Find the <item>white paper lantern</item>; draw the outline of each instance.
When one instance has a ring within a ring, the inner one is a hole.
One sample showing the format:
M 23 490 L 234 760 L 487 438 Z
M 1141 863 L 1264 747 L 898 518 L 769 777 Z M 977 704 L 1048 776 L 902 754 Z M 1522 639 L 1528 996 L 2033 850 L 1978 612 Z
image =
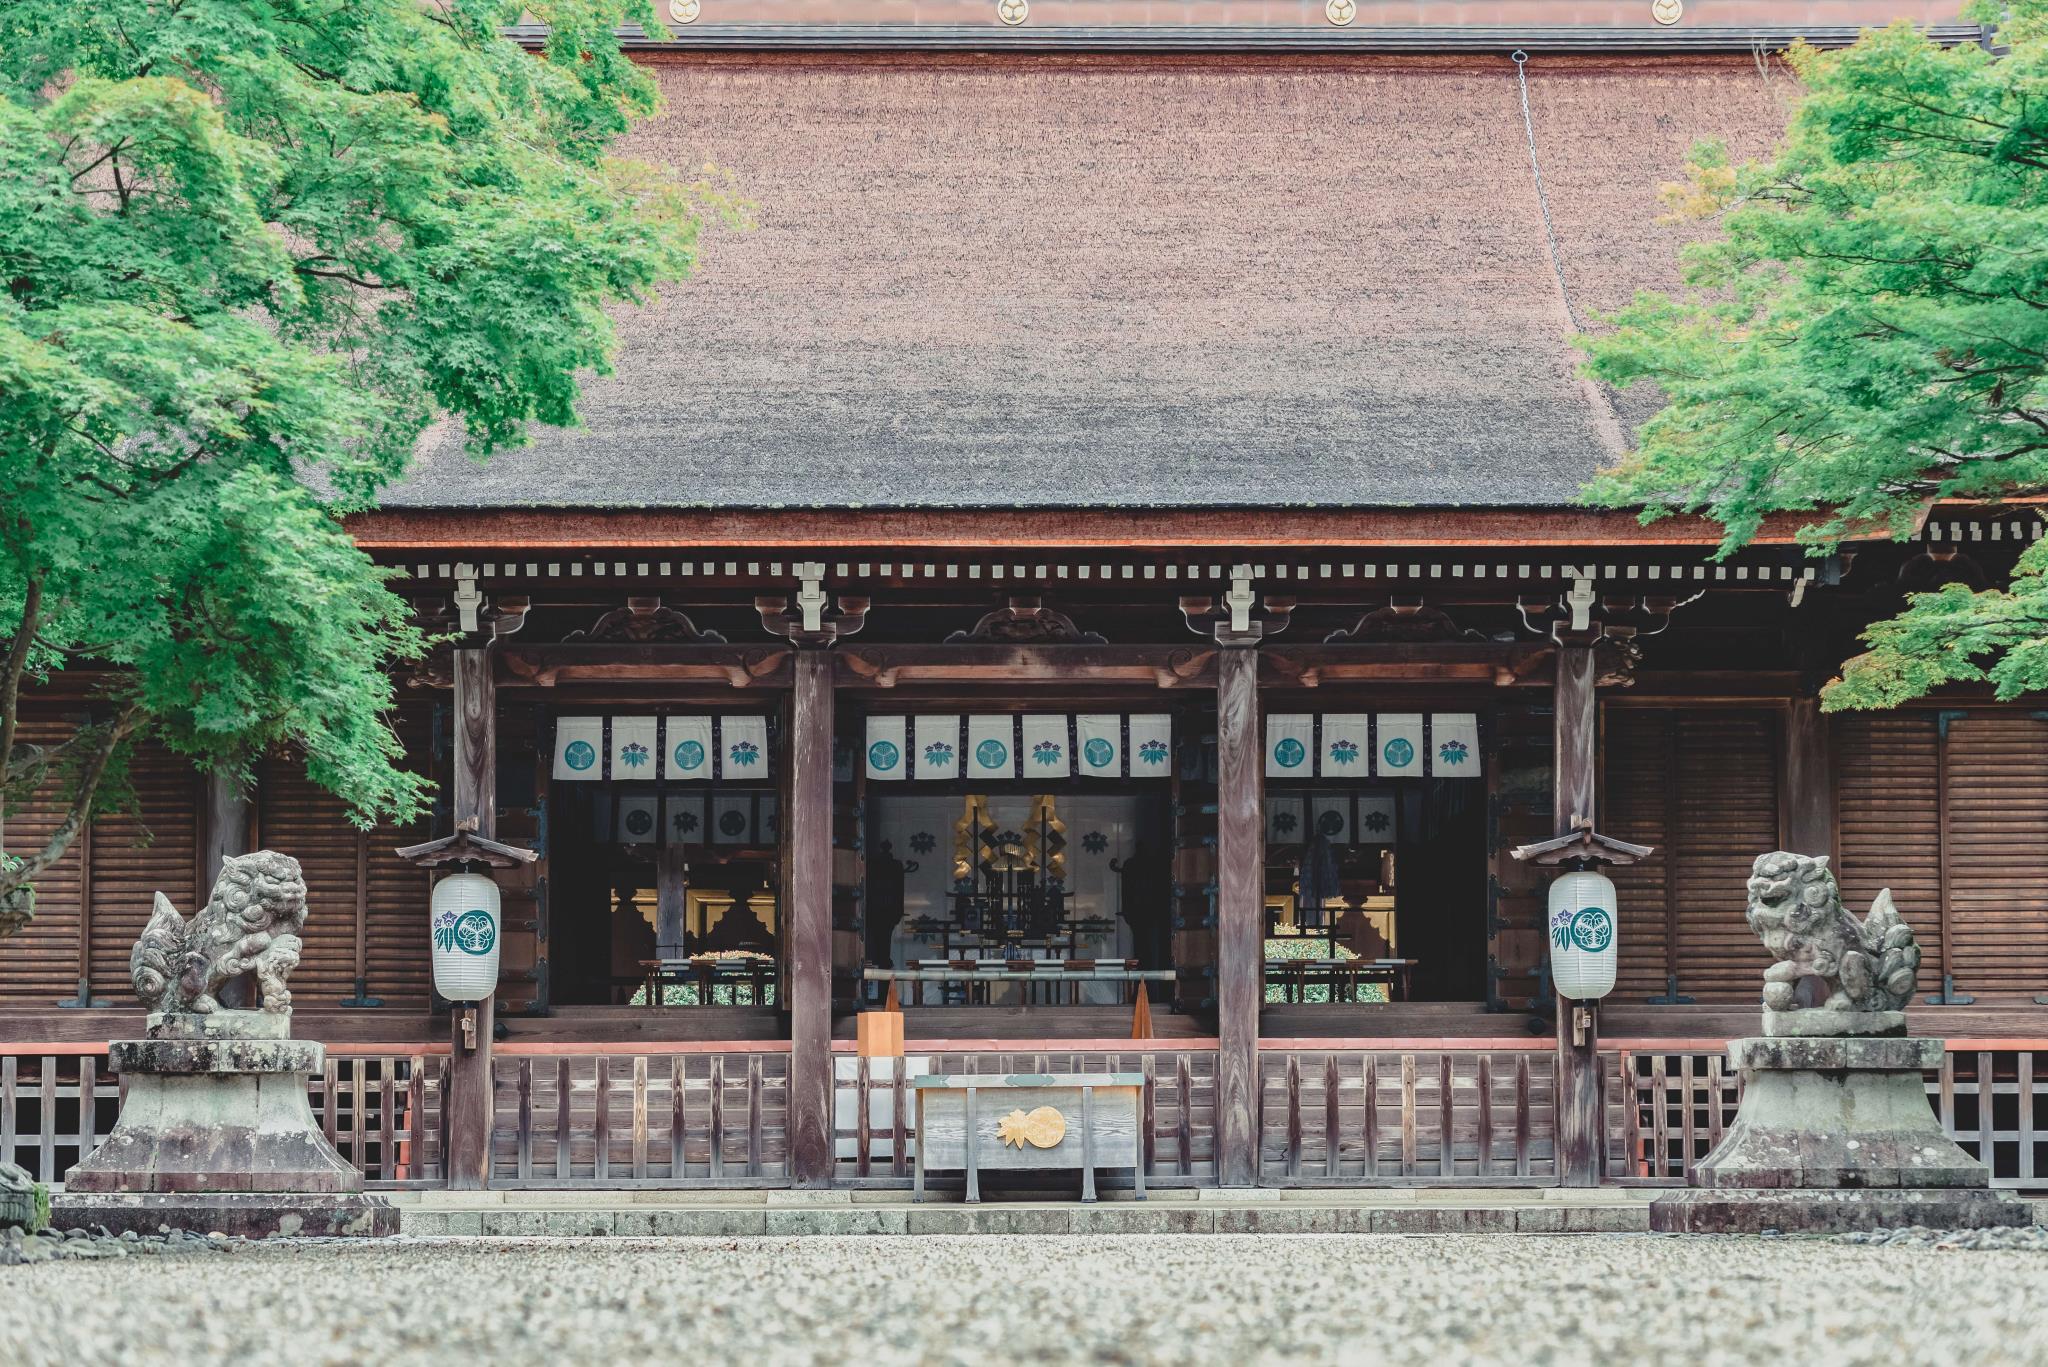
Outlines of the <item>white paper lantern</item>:
M 450 1002 L 477 1002 L 491 997 L 497 985 L 501 935 L 500 892 L 493 879 L 480 873 L 459 872 L 443 878 L 432 890 L 430 909 L 433 978 L 436 991 Z
M 1617 898 L 1613 882 L 1598 872 L 1567 872 L 1550 885 L 1548 920 L 1553 984 L 1560 997 L 1575 1001 L 1603 998 L 1614 989 L 1617 967 Z

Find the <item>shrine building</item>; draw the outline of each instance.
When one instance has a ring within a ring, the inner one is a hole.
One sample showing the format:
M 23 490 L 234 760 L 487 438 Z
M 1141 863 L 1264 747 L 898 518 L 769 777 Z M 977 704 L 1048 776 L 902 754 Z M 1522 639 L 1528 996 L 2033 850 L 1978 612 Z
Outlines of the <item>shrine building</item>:
M 359 831 L 286 753 L 235 792 L 157 750 L 135 760 L 136 815 L 100 819 L 45 879 L 0 991 L 0 1152 L 55 1178 L 112 1123 L 104 1041 L 139 1035 L 127 955 L 157 889 L 197 905 L 225 854 L 270 847 L 302 861 L 311 893 L 295 1032 L 330 1047 L 315 1110 L 376 1186 L 909 1186 L 906 1078 L 925 1073 L 1142 1072 L 1144 1179 L 1151 1185 L 1549 1185 L 1676 1181 L 1734 1113 L 1723 1042 L 1756 1031 L 1763 950 L 1742 920 L 1750 861 L 1775 848 L 1830 856 L 1852 910 L 1888 886 L 1928 952 L 1912 1028 L 1952 1041 L 1930 1103 L 2008 1185 L 2048 1174 L 2033 1071 L 2048 1049 L 2048 705 L 1959 687 L 1893 712 L 1824 714 L 1818 691 L 1909 591 L 2000 582 L 2043 524 L 2030 508 L 1933 506 L 1915 533 L 1809 555 L 1788 518 L 1724 560 L 1714 525 L 1580 503 L 1656 400 L 1581 379 L 1572 337 L 1643 289 L 1672 288 L 1693 225 L 1665 222 L 1659 193 L 1701 138 L 1764 155 L 1797 93 L 1778 51 L 1905 15 L 1955 43 L 1981 41 L 1947 6 L 1861 0 L 1478 4 L 1071 0 L 679 0 L 673 37 L 630 39 L 666 98 L 624 154 L 730 174 L 755 222 L 706 232 L 698 275 L 620 318 L 617 375 L 587 382 L 582 427 L 473 463 L 453 429 L 430 432 L 411 475 L 347 525 L 445 644 L 403 680 L 395 726 L 437 804 L 416 826 Z M 425 846 L 502 847 L 495 994 L 455 1008 L 433 991 Z M 1516 849 L 1597 837 L 1612 851 L 1614 990 L 1587 1011 L 1555 992 L 1546 892 L 1559 870 Z M 26 739 L 67 726 L 87 695 L 44 692 L 26 710 Z M 862 1014 L 900 1012 L 902 1055 L 861 1049 Z M 60 816 L 54 795 L 9 824 L 33 842 Z

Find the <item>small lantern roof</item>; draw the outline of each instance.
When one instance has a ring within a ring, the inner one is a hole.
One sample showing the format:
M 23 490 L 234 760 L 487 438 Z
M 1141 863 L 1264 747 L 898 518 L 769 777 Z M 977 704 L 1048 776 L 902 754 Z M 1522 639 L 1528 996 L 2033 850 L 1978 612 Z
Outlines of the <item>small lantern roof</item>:
M 452 835 L 395 850 L 398 857 L 423 868 L 430 868 L 446 864 L 482 864 L 497 868 L 512 868 L 535 863 L 539 857 L 537 852 L 483 837 L 466 824 Z
M 1601 865 L 1624 866 L 1636 863 L 1654 853 L 1654 847 L 1627 842 L 1597 833 L 1588 822 L 1569 834 L 1516 847 L 1511 852 L 1515 859 L 1543 866 L 1564 866 L 1595 867 Z

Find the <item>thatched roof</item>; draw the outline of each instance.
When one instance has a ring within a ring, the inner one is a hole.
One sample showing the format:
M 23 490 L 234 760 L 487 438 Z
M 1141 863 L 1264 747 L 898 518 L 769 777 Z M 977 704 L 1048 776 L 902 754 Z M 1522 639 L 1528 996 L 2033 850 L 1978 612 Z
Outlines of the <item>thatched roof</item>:
M 712 236 L 698 277 L 622 320 L 618 375 L 588 385 L 581 432 L 537 431 L 534 446 L 473 466 L 448 431 L 431 434 L 414 477 L 386 497 L 388 506 L 1534 506 L 1562 504 L 1622 444 L 1631 409 L 1574 377 L 1573 333 L 1534 189 L 1513 64 L 1493 57 L 782 56 L 733 54 L 666 60 L 657 68 L 668 109 L 633 135 L 631 155 L 729 168 L 757 210 L 755 231 Z M 1702 136 L 1754 154 L 1783 126 L 1790 75 L 1747 58 L 1538 59 L 1529 67 L 1533 120 L 1571 304 L 1584 316 L 1676 279 L 1675 252 L 1690 230 L 1657 223 L 1659 190 Z

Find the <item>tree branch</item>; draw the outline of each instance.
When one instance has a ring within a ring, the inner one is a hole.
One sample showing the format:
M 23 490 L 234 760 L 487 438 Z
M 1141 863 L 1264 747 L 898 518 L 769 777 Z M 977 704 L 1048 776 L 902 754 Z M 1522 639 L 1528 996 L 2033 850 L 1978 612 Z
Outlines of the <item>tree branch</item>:
M 102 733 L 96 748 L 83 764 L 70 808 L 41 850 L 12 867 L 0 866 L 0 898 L 4 898 L 36 878 L 60 859 L 89 819 L 97 789 L 115 752 L 141 723 L 139 704 L 129 702 Z
M 43 574 L 38 570 L 28 578 L 21 622 L 10 643 L 4 663 L 0 663 L 0 782 L 8 778 L 17 727 L 20 683 L 39 623 L 43 585 Z M 4 850 L 5 812 L 4 795 L 0 795 L 0 850 Z

